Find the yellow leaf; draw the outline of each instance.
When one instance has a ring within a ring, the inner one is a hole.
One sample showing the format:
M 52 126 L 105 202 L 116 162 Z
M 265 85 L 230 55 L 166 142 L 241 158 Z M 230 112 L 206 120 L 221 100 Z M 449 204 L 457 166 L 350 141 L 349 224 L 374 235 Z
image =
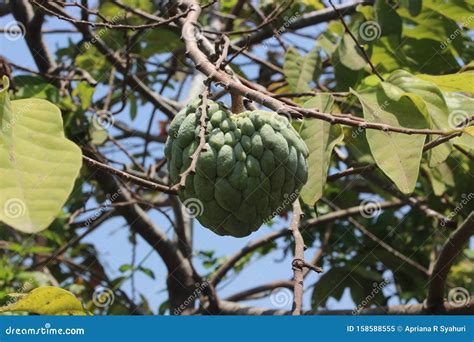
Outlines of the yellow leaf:
M 474 126 L 470 126 L 465 128 L 464 127 L 463 132 L 464 132 L 472 136 L 474 136 Z
M 312 7 L 317 10 L 323 9 L 325 8 L 324 4 L 320 3 L 322 2 L 318 0 L 305 0 L 301 1 L 303 2 L 305 6 L 309 6 Z
M 5 306 L 0 308 L 0 313 L 14 311 L 25 311 L 31 313 L 42 315 L 87 315 L 80 301 L 70 292 L 58 287 L 48 286 L 44 286 L 34 289 L 25 295 L 15 303 Z

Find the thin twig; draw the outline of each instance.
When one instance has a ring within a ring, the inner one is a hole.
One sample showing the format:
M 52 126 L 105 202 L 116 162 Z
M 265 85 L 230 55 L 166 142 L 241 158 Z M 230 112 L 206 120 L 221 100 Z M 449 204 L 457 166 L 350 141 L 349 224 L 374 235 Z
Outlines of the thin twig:
M 126 172 L 113 168 L 113 167 L 83 155 L 82 157 L 84 161 L 93 167 L 101 169 L 107 172 L 107 173 L 115 175 L 123 179 L 144 187 L 160 191 L 169 194 L 176 195 L 176 191 L 173 189 L 163 184 L 157 183 L 153 181 L 138 177 Z
M 377 70 L 371 61 L 364 47 L 360 44 L 347 25 L 343 17 L 343 16 L 339 10 L 333 3 L 331 0 L 329 0 L 329 2 L 333 9 L 337 14 L 341 22 L 345 29 L 346 33 L 348 33 L 356 45 L 359 50 L 360 50 L 364 57 L 364 58 L 370 66 L 372 70 L 373 73 L 382 81 L 384 81 L 384 79 L 380 73 Z

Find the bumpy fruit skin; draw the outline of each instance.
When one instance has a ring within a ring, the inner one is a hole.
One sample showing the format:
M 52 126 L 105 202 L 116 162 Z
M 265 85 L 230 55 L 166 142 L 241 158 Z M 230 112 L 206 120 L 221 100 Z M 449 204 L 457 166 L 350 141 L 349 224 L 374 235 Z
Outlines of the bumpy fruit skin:
M 197 217 L 201 224 L 218 234 L 239 237 L 247 236 L 286 207 L 291 202 L 288 198 L 296 199 L 296 195 L 307 180 L 308 174 L 306 159 L 308 155 L 308 148 L 286 118 L 275 113 L 260 110 L 248 111 L 234 115 L 221 103 L 209 101 L 205 149 L 199 155 L 195 173 L 187 176 L 185 185 L 177 192 L 182 202 L 199 200 L 202 204 L 202 209 Z M 200 100 L 195 100 L 179 112 L 170 124 L 165 150 L 171 184 L 179 183 L 180 176 L 190 165 L 192 155 L 199 143 Z

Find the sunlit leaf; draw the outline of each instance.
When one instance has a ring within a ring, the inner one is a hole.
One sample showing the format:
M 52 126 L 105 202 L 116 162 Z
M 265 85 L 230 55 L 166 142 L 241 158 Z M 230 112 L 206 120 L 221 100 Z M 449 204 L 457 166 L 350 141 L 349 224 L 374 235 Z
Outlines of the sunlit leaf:
M 381 32 L 382 36 L 395 35 L 400 37 L 402 30 L 402 20 L 395 8 L 389 5 L 386 0 L 375 0 L 374 11 L 375 17 L 377 21 L 381 28 Z
M 20 296 L 18 300 L 12 304 L 0 308 L 0 312 L 7 312 L 24 311 L 30 313 L 42 315 L 87 315 L 80 301 L 70 292 L 58 287 L 48 286 L 45 286 L 34 289 L 25 295 Z
M 430 75 L 424 74 L 416 75 L 420 78 L 431 82 L 435 84 L 443 90 L 447 92 L 465 92 L 469 93 L 474 94 L 474 71 L 469 71 L 461 73 L 444 75 Z
M 367 129 L 366 136 L 374 159 L 380 168 L 397 186 L 403 193 L 410 193 L 414 190 L 418 176 L 423 146 L 425 141 L 425 135 L 412 135 L 372 129 Z M 397 102 L 391 99 L 380 89 L 370 89 L 355 93 L 363 107 L 364 119 L 368 122 L 372 122 L 394 126 L 409 128 L 428 128 L 429 124 L 426 118 L 426 107 L 420 98 L 409 94 L 402 95 Z
M 418 78 L 407 72 L 399 69 L 391 74 L 384 84 L 393 86 L 391 90 L 398 90 L 400 96 L 406 93 L 412 93 L 417 95 L 425 102 L 430 118 L 431 125 L 432 129 L 449 131 L 451 128 L 449 122 L 449 111 L 444 98 L 443 94 L 435 84 Z M 447 142 L 429 150 L 429 157 L 430 167 L 445 161 L 452 149 L 451 143 Z M 438 137 L 434 136 L 430 139 L 435 139 Z M 395 100 L 399 100 L 398 96 Z
M 10 101 L 7 90 L 8 86 L 8 78 L 4 77 L 3 82 L 3 88 L 0 92 L 0 165 L 2 172 L 0 187 L 0 220 L 18 230 L 28 233 L 38 232 L 48 227 L 54 219 L 67 199 L 72 189 L 82 163 L 80 148 L 64 137 L 63 126 L 60 110 L 53 104 L 43 99 L 27 99 Z
M 319 62 L 318 54 L 316 49 L 311 50 L 308 54 L 302 57 L 296 49 L 290 47 L 285 56 L 285 60 L 283 68 L 284 69 L 284 73 L 291 88 L 295 92 L 306 92 L 311 90 L 309 84 L 313 79 L 314 74 Z
M 326 121 L 308 118 L 305 118 L 300 129 L 300 134 L 307 146 L 310 152 L 308 159 L 308 171 L 309 177 L 308 181 L 301 191 L 301 196 L 304 202 L 312 205 L 319 200 L 322 196 L 328 172 L 332 150 L 336 144 L 342 142 L 344 136 L 340 125 L 332 125 Z M 319 94 L 303 104 L 305 108 L 312 108 L 330 114 L 334 101 L 333 97 L 329 94 Z

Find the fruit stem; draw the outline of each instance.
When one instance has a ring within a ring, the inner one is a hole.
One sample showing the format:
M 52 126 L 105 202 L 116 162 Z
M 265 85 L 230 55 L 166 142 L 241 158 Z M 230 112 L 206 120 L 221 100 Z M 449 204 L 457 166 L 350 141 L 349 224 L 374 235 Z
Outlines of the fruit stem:
M 232 109 L 231 107 L 231 109 L 233 114 L 238 114 L 244 111 L 245 111 L 245 109 L 242 96 L 241 95 L 237 93 L 231 92 Z

